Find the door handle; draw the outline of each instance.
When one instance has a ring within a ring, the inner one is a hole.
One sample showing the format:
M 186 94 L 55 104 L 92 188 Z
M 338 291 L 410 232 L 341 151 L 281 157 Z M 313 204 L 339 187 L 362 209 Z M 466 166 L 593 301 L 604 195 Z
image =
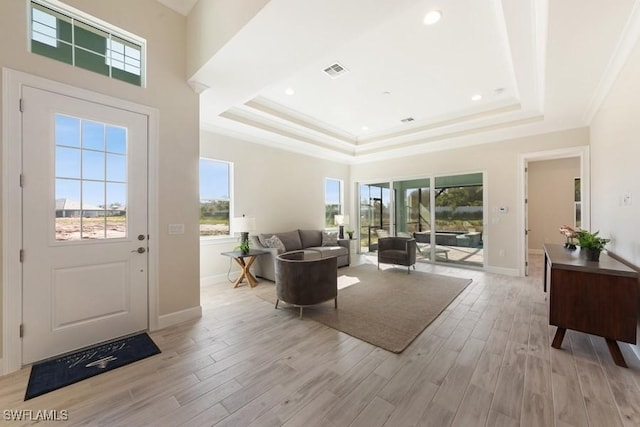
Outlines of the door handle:
M 136 253 L 136 252 L 140 254 L 142 254 L 146 252 L 146 248 L 142 247 L 140 247 L 135 250 L 131 251 L 132 253 Z

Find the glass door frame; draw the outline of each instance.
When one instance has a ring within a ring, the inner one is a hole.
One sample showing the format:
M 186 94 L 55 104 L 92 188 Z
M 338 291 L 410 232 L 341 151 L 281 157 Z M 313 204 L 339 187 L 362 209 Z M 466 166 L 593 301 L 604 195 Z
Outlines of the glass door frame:
M 429 180 L 429 189 L 433 189 L 438 178 L 478 174 L 482 174 L 482 194 L 483 202 L 482 206 L 483 210 L 482 215 L 482 245 L 483 251 L 482 266 L 478 266 L 467 264 L 450 263 L 439 261 L 436 257 L 437 245 L 431 245 L 429 249 L 430 250 L 428 263 L 443 265 L 452 265 L 464 268 L 486 270 L 488 263 L 488 257 L 487 257 L 489 245 L 488 220 L 489 207 L 488 206 L 488 196 L 487 173 L 485 170 L 477 170 L 455 173 L 448 173 L 428 174 L 416 176 L 396 178 L 392 178 L 387 181 L 380 180 L 370 181 L 356 181 L 357 187 L 358 203 L 357 210 L 359 237 L 360 239 L 361 225 L 361 190 L 363 185 L 368 185 L 372 186 L 383 183 L 388 185 L 390 195 L 389 224 L 389 231 L 391 235 L 397 235 L 398 225 L 396 221 L 398 217 L 396 203 L 397 198 L 395 184 L 398 182 L 420 180 L 422 179 Z M 436 242 L 436 227 L 435 223 L 436 219 L 435 207 L 436 197 L 435 191 L 429 191 L 429 222 L 431 226 L 429 230 L 430 242 Z

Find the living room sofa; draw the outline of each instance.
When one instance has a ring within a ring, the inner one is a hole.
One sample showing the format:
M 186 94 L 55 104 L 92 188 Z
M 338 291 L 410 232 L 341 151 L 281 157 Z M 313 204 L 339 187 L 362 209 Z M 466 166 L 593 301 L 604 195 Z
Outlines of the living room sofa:
M 305 259 L 321 259 L 331 257 L 337 257 L 337 267 L 347 266 L 350 264 L 349 239 L 337 239 L 336 244 L 328 244 L 326 238 L 323 246 L 323 230 L 293 230 L 293 231 L 273 233 L 262 233 L 256 236 L 250 236 L 252 248 L 268 251 L 270 253 L 264 255 L 258 256 L 253 264 L 254 275 L 275 282 L 275 266 L 276 258 L 279 254 L 292 251 L 304 251 L 305 255 Z M 269 247 L 267 240 L 274 236 L 277 236 L 284 246 L 284 249 L 281 248 Z

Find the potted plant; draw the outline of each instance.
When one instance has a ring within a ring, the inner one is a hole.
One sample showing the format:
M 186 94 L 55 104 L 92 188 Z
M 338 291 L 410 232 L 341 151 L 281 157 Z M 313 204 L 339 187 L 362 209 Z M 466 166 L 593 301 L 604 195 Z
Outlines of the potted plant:
M 245 255 L 249 253 L 250 248 L 249 241 L 247 240 L 243 240 L 237 248 Z
M 347 236 L 348 234 L 349 239 L 353 239 L 354 230 L 346 230 Z
M 599 237 L 599 231 L 592 233 L 588 231 L 584 230 L 575 230 L 575 236 L 578 240 L 578 244 L 582 249 L 586 250 L 588 261 L 599 261 L 600 252 L 604 249 L 606 245 L 610 240 L 605 238 Z

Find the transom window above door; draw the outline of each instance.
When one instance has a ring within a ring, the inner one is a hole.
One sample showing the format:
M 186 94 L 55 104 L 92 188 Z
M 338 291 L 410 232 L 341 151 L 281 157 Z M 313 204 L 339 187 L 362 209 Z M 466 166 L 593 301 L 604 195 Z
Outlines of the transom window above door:
M 144 87 L 145 41 L 124 31 L 56 1 L 40 0 L 31 0 L 30 5 L 30 46 L 31 52 L 116 79 Z

